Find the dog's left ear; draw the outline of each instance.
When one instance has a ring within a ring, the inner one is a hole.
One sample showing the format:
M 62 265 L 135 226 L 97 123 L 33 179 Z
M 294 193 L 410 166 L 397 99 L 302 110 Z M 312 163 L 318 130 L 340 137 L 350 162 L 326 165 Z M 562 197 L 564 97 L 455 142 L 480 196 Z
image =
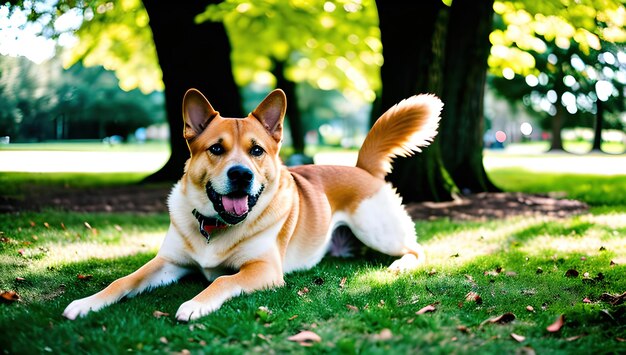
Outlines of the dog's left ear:
M 196 89 L 189 89 L 185 94 L 183 101 L 184 134 L 185 140 L 191 140 L 201 133 L 208 125 L 212 119 L 218 115 L 211 105 L 202 93 Z
M 286 97 L 284 92 L 280 89 L 276 89 L 269 94 L 251 113 L 256 119 L 262 123 L 265 128 L 277 143 L 282 141 L 283 121 L 286 110 Z

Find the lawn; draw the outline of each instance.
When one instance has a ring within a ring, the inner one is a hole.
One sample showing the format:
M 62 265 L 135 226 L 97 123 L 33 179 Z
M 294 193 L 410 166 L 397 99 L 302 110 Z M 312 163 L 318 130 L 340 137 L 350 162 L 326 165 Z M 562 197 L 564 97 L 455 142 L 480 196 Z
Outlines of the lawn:
M 0 215 L 0 291 L 17 291 L 20 301 L 0 303 L 0 348 L 6 353 L 119 353 L 123 352 L 228 353 L 268 352 L 273 353 L 484 353 L 624 353 L 626 349 L 626 307 L 623 295 L 626 285 L 626 176 L 581 175 L 531 172 L 516 168 L 490 170 L 491 179 L 506 190 L 543 193 L 556 192 L 559 196 L 582 199 L 591 205 L 589 213 L 558 220 L 542 216 L 486 221 L 461 222 L 446 220 L 416 221 L 416 229 L 429 257 L 426 266 L 414 272 L 398 275 L 386 272 L 392 258 L 367 250 L 354 259 L 327 258 L 312 270 L 288 274 L 285 287 L 234 298 L 212 315 L 190 324 L 177 323 L 173 316 L 180 305 L 208 285 L 199 276 L 188 277 L 177 284 L 147 292 L 73 322 L 60 317 L 64 308 L 74 299 L 90 295 L 117 278 L 135 270 L 156 253 L 169 222 L 166 214 L 95 213 L 83 214 L 53 210 Z M 37 174 L 0 174 L 0 196 L 19 196 L 21 190 L 33 185 L 53 187 L 67 185 L 90 187 L 138 181 L 142 176 L 134 174 L 99 174 L 96 180 L 85 174 L 36 175 Z M 302 345 L 287 339 L 305 329 L 318 334 L 322 341 Z M 564 325 L 554 332 L 546 329 L 563 315 Z

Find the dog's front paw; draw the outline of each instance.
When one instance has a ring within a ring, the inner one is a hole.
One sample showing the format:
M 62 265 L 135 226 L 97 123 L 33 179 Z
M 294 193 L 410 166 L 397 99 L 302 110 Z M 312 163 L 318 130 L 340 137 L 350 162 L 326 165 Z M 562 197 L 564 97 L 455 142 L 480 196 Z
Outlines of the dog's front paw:
M 63 312 L 63 316 L 68 319 L 74 320 L 78 317 L 83 317 L 91 311 L 97 311 L 105 306 L 105 305 L 98 301 L 95 296 L 91 296 L 85 298 L 76 300 L 70 303 Z
M 202 303 L 194 300 L 190 300 L 182 304 L 179 308 L 176 314 L 176 320 L 183 322 L 188 322 L 199 318 L 209 314 L 219 308 L 209 303 Z
M 413 254 L 406 254 L 399 259 L 395 260 L 389 267 L 388 269 L 393 272 L 400 273 L 411 271 L 415 269 L 423 263 Z

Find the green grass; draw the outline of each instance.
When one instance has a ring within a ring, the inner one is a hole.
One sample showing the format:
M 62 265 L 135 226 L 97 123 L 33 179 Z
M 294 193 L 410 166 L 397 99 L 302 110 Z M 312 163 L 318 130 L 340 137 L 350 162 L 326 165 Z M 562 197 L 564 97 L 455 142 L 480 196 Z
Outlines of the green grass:
M 414 272 L 397 276 L 385 270 L 393 259 L 371 251 L 352 259 L 326 258 L 312 270 L 286 275 L 286 287 L 234 298 L 213 314 L 190 324 L 177 323 L 173 317 L 179 305 L 208 286 L 198 275 L 132 298 L 73 322 L 60 317 L 64 308 L 74 299 L 95 293 L 112 281 L 135 270 L 156 254 L 169 220 L 166 214 L 140 215 L 117 213 L 68 213 L 60 211 L 24 212 L 14 215 L 0 215 L 0 229 L 4 241 L 0 242 L 0 290 L 15 290 L 21 297 L 21 302 L 0 305 L 0 349 L 8 353 L 119 353 L 123 352 L 156 353 L 180 352 L 207 353 L 293 352 L 386 354 L 391 353 L 517 353 L 532 349 L 538 353 L 624 353 L 626 344 L 618 339 L 626 338 L 626 305 L 612 305 L 600 298 L 603 293 L 620 294 L 626 291 L 626 177 L 615 177 L 528 173 L 518 168 L 489 172 L 497 184 L 508 189 L 532 192 L 560 191 L 564 195 L 585 200 L 593 206 L 588 214 L 557 220 L 540 216 L 481 222 L 417 221 L 416 228 L 429 257 L 426 266 Z M 137 181 L 141 176 L 121 174 L 89 179 L 89 175 L 54 174 L 49 182 L 45 176 L 9 174 L 0 176 L 0 195 L 5 196 L 7 190 L 17 194 L 32 185 L 56 187 L 67 185 L 89 187 Z M 286 339 L 302 330 L 310 330 L 320 335 L 323 341 L 307 348 Z M 489 318 L 511 312 L 516 319 L 506 324 L 483 323 Z M 545 329 L 562 313 L 566 318 L 564 327 L 554 334 Z M 418 309 L 433 303 L 437 310 L 416 316 Z M 470 290 L 480 295 L 482 303 L 465 300 Z M 520 344 L 511 337 L 511 332 L 526 337 Z M 153 316 L 155 309 L 170 314 L 159 319 Z M 577 278 L 564 276 L 571 269 L 579 271 Z M 379 338 L 384 329 L 391 331 L 391 338 Z M 269 308 L 270 314 L 259 311 L 260 305 Z M 78 279 L 78 275 L 91 275 L 90 279 Z
M 504 168 L 491 171 L 487 173 L 496 185 L 506 191 L 522 191 L 530 193 L 552 194 L 557 196 L 584 201 L 593 206 L 626 206 L 626 176 L 622 175 L 605 176 L 601 175 L 585 174 L 538 173 L 528 171 L 521 168 Z

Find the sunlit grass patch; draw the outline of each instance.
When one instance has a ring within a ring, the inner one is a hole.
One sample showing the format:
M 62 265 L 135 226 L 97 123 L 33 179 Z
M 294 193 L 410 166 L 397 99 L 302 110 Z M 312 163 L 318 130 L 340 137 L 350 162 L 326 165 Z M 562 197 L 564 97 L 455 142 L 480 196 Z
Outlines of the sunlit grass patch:
M 529 193 L 536 193 L 551 194 L 562 197 L 581 200 L 593 206 L 616 205 L 626 206 L 626 175 L 613 175 L 607 176 L 588 174 L 541 173 L 533 173 L 521 168 L 504 168 L 489 171 L 489 176 L 497 186 L 507 191 L 521 191 Z

